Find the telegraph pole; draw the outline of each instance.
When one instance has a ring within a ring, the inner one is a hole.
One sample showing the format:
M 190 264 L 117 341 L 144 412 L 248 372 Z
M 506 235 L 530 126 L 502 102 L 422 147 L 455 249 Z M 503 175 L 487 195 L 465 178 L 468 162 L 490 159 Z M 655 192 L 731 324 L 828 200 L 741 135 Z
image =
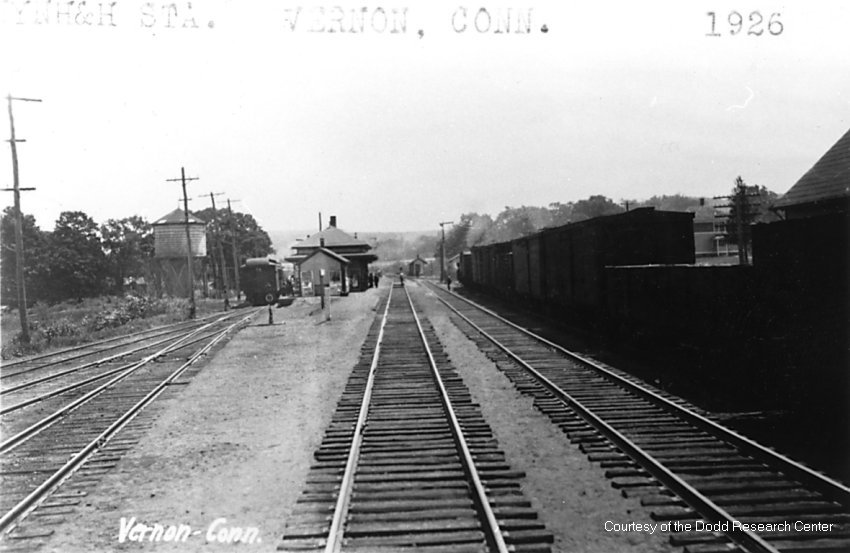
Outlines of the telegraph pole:
M 11 147 L 13 175 L 13 189 L 6 189 L 14 192 L 15 237 L 16 281 L 18 309 L 20 314 L 21 334 L 21 341 L 28 344 L 30 340 L 26 296 L 26 291 L 24 279 L 24 254 L 22 230 L 22 213 L 20 205 L 20 192 L 35 190 L 35 188 L 20 188 L 16 142 L 26 142 L 21 139 L 17 139 L 15 133 L 12 101 L 42 102 L 40 99 L 14 97 L 9 93 L 7 97 L 10 126 L 10 137 L 9 142 Z
M 224 193 L 216 193 L 210 192 L 209 195 L 211 201 L 213 212 L 213 219 L 215 232 L 214 234 L 215 246 L 218 254 L 219 260 L 220 273 L 224 290 L 225 310 L 229 309 L 229 291 L 228 293 L 229 284 L 221 239 L 221 228 L 218 220 L 217 211 L 214 197 L 224 195 Z
M 237 302 L 240 301 L 241 293 L 238 258 L 237 247 L 238 240 L 237 239 L 237 228 L 235 218 L 234 218 L 231 206 L 231 199 L 228 198 L 227 202 L 229 218 L 230 218 L 232 238 L 232 254 L 234 266 L 235 279 L 236 295 Z M 232 200 L 236 202 L 240 200 Z
M 168 182 L 175 182 L 180 181 L 182 185 L 184 208 L 184 215 L 185 229 L 187 244 L 187 264 L 189 283 L 189 299 L 190 305 L 189 318 L 194 320 L 196 313 L 196 309 L 194 293 L 194 280 L 193 261 L 189 223 L 188 200 L 186 189 L 186 181 L 199 180 L 199 177 L 189 178 L 185 177 L 185 168 L 181 166 L 181 178 L 177 179 L 167 179 Z
M 441 249 L 440 272 L 441 273 L 440 280 L 441 283 L 446 282 L 446 270 L 445 266 L 446 262 L 445 255 L 445 238 L 444 225 L 453 224 L 453 222 L 440 222 L 439 224 L 441 227 Z

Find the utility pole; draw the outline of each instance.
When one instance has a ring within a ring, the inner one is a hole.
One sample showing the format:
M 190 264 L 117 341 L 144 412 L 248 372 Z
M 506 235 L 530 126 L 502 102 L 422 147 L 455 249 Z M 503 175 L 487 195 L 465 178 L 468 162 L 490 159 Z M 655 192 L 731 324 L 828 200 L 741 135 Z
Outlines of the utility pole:
M 237 302 L 240 301 L 241 292 L 239 270 L 237 247 L 238 242 L 237 237 L 237 228 L 235 218 L 234 218 L 231 206 L 231 199 L 228 198 L 227 203 L 229 217 L 231 225 L 232 241 L 232 252 L 235 276 L 236 296 Z M 236 202 L 240 200 L 232 200 Z
M 450 221 L 448 222 L 440 222 L 439 224 L 441 227 L 441 253 L 440 274 L 441 272 L 440 281 L 441 283 L 446 282 L 446 273 L 445 244 L 445 237 L 444 226 L 448 224 L 454 224 Z
M 216 193 L 210 192 L 209 195 L 211 201 L 213 212 L 214 234 L 215 247 L 219 258 L 219 266 L 224 292 L 224 300 L 225 310 L 229 309 L 229 280 L 227 275 L 223 249 L 220 236 L 221 232 L 221 228 L 218 220 L 217 211 L 214 197 L 224 195 L 224 193 Z
M 18 161 L 16 143 L 26 141 L 16 138 L 12 105 L 13 100 L 18 101 L 41 102 L 40 99 L 14 97 L 9 93 L 7 97 L 10 126 L 10 137 L 9 141 L 12 155 L 13 181 L 13 188 L 5 190 L 14 192 L 15 238 L 16 279 L 17 299 L 21 329 L 21 339 L 23 343 L 30 343 L 26 294 L 26 289 L 24 279 L 24 254 L 22 230 L 22 213 L 20 205 L 20 192 L 35 190 L 35 188 L 21 188 L 19 181 Z
M 189 318 L 194 320 L 196 313 L 196 309 L 194 293 L 194 280 L 193 261 L 189 223 L 188 200 L 186 189 L 186 181 L 199 180 L 199 177 L 189 178 L 185 177 L 185 168 L 181 166 L 181 178 L 177 179 L 166 179 L 170 182 L 180 181 L 182 185 L 184 208 L 184 213 L 185 231 L 187 243 L 187 264 L 189 283 L 189 299 L 190 305 Z

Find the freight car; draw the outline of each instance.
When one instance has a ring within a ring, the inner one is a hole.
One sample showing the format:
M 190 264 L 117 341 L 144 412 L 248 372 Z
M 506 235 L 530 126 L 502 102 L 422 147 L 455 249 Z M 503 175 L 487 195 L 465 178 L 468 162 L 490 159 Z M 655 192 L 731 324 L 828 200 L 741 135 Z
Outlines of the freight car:
M 606 291 L 605 267 L 617 265 L 676 264 L 694 263 L 693 213 L 657 211 L 652 208 L 641 208 L 621 214 L 595 218 L 542 231 L 516 240 L 473 248 L 470 261 L 471 273 L 464 276 L 466 283 L 502 297 L 512 297 L 537 303 L 546 308 L 571 317 L 597 317 L 606 307 L 605 295 Z
M 240 268 L 240 285 L 248 301 L 253 305 L 266 305 L 274 303 L 286 292 L 286 282 L 283 276 L 283 269 L 277 259 L 269 257 L 261 258 L 248 258 Z

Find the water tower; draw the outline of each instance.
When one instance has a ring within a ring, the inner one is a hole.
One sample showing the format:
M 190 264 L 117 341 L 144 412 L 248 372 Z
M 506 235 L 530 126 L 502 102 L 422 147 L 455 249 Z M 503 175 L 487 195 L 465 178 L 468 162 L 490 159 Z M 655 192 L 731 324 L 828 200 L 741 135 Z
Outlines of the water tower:
M 184 211 L 178 208 L 153 223 L 155 246 L 154 252 L 156 272 L 164 294 L 183 298 L 188 295 L 188 248 L 186 232 L 187 225 Z M 189 213 L 188 223 L 193 263 L 193 272 L 196 278 L 203 274 L 203 261 L 206 256 L 206 223 Z

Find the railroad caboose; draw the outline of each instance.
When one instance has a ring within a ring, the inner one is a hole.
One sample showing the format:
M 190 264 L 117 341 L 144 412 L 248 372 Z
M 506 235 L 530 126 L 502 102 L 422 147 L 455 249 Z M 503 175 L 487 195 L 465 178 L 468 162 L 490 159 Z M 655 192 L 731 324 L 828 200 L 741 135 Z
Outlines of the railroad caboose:
M 248 258 L 240 268 L 240 285 L 248 301 L 253 305 L 265 305 L 277 302 L 280 296 L 284 294 L 284 285 L 283 268 L 276 258 L 269 257 L 261 258 Z

